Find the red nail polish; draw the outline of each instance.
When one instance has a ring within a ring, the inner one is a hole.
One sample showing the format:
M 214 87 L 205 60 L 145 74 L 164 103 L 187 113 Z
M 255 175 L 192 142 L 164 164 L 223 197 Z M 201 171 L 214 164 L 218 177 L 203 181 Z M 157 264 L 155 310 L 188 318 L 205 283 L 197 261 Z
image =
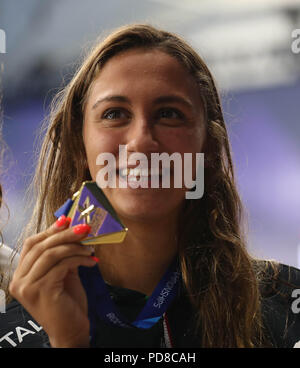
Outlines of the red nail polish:
M 91 226 L 90 226 L 86 224 L 78 224 L 80 225 L 76 225 L 73 229 L 73 232 L 78 235 L 85 234 L 85 233 L 89 233 L 91 229 Z
M 95 256 L 90 256 L 91 259 L 98 263 L 99 263 L 99 258 Z
M 63 216 L 60 216 L 57 220 L 55 224 L 56 224 L 56 228 L 57 226 L 58 228 L 64 226 L 66 224 L 66 220 L 67 220 L 65 215 L 61 215 Z
M 69 225 L 72 221 L 72 218 L 68 217 L 67 216 L 66 220 L 68 223 Z

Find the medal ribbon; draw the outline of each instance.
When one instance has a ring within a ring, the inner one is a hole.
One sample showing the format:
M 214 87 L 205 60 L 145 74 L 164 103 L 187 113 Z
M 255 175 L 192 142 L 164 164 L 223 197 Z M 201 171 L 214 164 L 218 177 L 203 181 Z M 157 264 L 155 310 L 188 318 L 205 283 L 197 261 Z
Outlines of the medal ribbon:
M 181 273 L 179 269 L 177 256 L 167 270 L 151 295 L 148 299 L 144 307 L 133 322 L 129 321 L 121 315 L 117 307 L 111 297 L 107 286 L 101 275 L 98 265 L 91 267 L 79 266 L 79 275 L 87 296 L 88 302 L 88 313 L 89 315 L 92 344 L 95 337 L 97 318 L 98 317 L 112 325 L 124 328 L 135 328 L 148 329 L 158 322 L 168 308 L 173 299 L 177 295 L 181 278 Z M 70 198 L 55 214 L 56 217 L 67 214 L 72 205 Z
M 96 321 L 98 317 L 112 325 L 123 328 L 135 328 L 148 329 L 158 322 L 178 292 L 179 282 L 181 275 L 177 266 L 177 258 L 170 266 L 141 311 L 133 323 L 129 321 L 121 315 L 117 307 L 111 298 L 108 288 L 101 275 L 98 265 L 91 268 L 81 266 L 79 269 L 79 274 L 83 285 L 86 291 L 88 301 L 89 317 L 91 328 L 91 333 L 92 341 L 95 336 L 96 328 Z

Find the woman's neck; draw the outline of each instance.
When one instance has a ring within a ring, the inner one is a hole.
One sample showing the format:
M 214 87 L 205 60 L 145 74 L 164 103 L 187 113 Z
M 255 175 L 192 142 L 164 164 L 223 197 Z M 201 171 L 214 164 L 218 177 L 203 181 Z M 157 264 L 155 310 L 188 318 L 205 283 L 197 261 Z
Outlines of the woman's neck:
M 147 295 L 151 294 L 160 280 L 169 265 L 174 258 L 177 252 L 176 221 L 163 221 L 148 223 L 131 221 L 127 219 L 124 222 L 128 228 L 128 232 L 123 243 L 117 244 L 105 244 L 100 246 L 96 246 L 95 254 L 99 259 L 99 267 L 104 280 L 108 283 L 112 285 L 139 291 Z

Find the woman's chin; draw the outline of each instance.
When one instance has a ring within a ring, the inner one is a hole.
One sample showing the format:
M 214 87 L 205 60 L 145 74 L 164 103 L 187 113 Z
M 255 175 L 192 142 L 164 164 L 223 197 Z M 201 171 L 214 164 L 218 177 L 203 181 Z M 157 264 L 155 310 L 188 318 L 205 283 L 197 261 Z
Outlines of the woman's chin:
M 117 189 L 105 190 L 104 191 L 111 204 L 117 213 L 121 218 L 134 220 L 138 222 L 165 220 L 169 217 L 174 217 L 184 201 L 184 192 L 178 190 L 156 189 L 133 190 L 127 189 Z
M 132 203 L 120 205 L 115 208 L 117 213 L 121 218 L 137 222 L 150 222 L 157 221 L 168 216 L 168 209 L 158 209 L 154 206 L 156 205 L 148 206 L 143 205 L 137 206 Z
M 112 204 L 114 208 L 120 217 L 126 219 L 138 222 L 148 222 L 159 221 L 163 219 L 165 220 L 169 217 L 174 217 L 174 207 L 171 208 L 169 203 L 165 201 L 160 203 L 156 200 L 150 201 L 143 201 L 133 200 L 129 201 L 123 200 L 119 200 L 118 203 Z

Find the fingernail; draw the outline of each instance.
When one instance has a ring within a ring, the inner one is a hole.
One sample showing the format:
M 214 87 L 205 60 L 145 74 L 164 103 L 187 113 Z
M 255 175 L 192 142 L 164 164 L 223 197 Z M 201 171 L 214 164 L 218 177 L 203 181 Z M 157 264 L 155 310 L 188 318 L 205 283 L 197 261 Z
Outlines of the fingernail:
M 86 224 L 80 224 L 73 227 L 73 232 L 78 235 L 84 234 L 85 233 L 89 233 L 91 229 L 91 226 L 90 226 Z
M 95 256 L 90 256 L 91 259 L 98 263 L 99 263 L 99 258 Z
M 66 220 L 68 223 L 69 225 L 72 221 L 72 218 L 68 217 L 67 216 Z
M 66 224 L 67 220 L 66 216 L 65 215 L 61 215 L 57 220 L 55 224 L 56 224 L 56 228 L 57 226 L 58 228 L 64 226 Z

